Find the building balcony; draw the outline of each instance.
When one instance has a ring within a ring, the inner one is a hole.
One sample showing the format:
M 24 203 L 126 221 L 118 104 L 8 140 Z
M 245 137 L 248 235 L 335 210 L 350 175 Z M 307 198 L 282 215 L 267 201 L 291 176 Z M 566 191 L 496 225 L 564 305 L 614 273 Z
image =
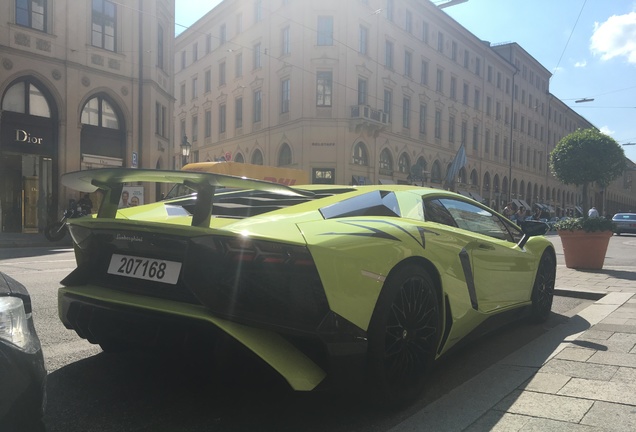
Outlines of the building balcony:
M 372 135 L 377 137 L 380 132 L 385 129 L 388 124 L 388 114 L 380 110 L 374 109 L 367 105 L 355 105 L 351 107 L 351 123 L 352 129 L 359 132 L 363 130 Z

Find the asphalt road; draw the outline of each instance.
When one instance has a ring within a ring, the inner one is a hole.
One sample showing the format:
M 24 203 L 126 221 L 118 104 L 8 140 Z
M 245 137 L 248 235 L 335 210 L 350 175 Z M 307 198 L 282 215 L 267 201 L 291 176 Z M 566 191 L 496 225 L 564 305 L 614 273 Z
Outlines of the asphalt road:
M 107 354 L 64 328 L 57 317 L 57 290 L 60 280 L 75 267 L 71 249 L 30 248 L 26 249 L 0 249 L 0 269 L 24 284 L 32 295 L 36 327 L 42 343 L 48 371 L 48 407 L 45 419 L 48 432 L 133 431 L 287 431 L 385 431 L 513 351 L 566 320 L 588 304 L 587 300 L 556 297 L 550 320 L 543 325 L 532 325 L 525 321 L 516 322 L 469 345 L 449 356 L 436 368 L 429 388 L 415 404 L 399 411 L 385 411 L 370 407 L 358 395 L 325 393 L 297 393 L 290 391 L 278 377 L 260 370 L 247 363 L 231 373 L 210 371 L 209 359 L 185 356 L 180 353 L 137 353 Z

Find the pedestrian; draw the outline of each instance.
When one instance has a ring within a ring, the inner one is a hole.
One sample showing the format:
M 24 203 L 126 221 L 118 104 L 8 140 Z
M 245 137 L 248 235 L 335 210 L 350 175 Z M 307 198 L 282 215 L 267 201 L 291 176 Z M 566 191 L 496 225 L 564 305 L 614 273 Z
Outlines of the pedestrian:
M 78 202 L 78 204 L 84 214 L 91 214 L 92 212 L 92 206 L 93 206 L 92 202 L 88 193 L 86 193 Z
M 536 206 L 535 211 L 532 217 L 533 220 L 540 220 L 541 218 L 541 209 L 537 207 Z
M 593 206 L 593 207 L 589 209 L 588 213 L 588 217 L 593 218 L 597 218 L 599 217 L 599 213 L 597 209 Z
M 516 220 L 517 205 L 513 202 L 509 202 L 505 208 L 504 207 L 503 214 L 504 216 L 511 220 L 512 220 L 514 216 Z
M 523 221 L 524 221 L 526 216 L 525 215 L 526 211 L 524 206 L 520 206 L 516 214 L 516 221 L 518 225 Z

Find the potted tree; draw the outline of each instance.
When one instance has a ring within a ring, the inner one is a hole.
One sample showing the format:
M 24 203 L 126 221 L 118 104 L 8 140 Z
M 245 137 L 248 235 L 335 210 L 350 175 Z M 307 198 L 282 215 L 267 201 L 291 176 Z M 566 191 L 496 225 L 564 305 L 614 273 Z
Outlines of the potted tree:
M 595 129 L 578 129 L 561 139 L 550 155 L 550 166 L 553 173 L 561 182 L 582 187 L 582 199 L 583 217 L 567 219 L 556 223 L 555 227 L 562 241 L 566 266 L 570 268 L 589 269 L 602 269 L 609 240 L 613 233 L 613 223 L 603 217 L 593 218 L 587 217 L 588 207 L 588 193 L 589 185 L 595 182 L 602 186 L 606 186 L 622 174 L 626 166 L 626 161 L 623 149 L 615 140 Z

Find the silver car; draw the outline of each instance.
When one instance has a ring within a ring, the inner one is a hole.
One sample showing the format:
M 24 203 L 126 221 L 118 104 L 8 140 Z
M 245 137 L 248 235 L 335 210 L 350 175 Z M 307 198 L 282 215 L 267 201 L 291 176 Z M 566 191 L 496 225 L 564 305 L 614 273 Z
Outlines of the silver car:
M 636 213 L 618 213 L 613 216 L 612 220 L 616 225 L 616 234 L 619 235 L 623 233 L 636 233 Z

